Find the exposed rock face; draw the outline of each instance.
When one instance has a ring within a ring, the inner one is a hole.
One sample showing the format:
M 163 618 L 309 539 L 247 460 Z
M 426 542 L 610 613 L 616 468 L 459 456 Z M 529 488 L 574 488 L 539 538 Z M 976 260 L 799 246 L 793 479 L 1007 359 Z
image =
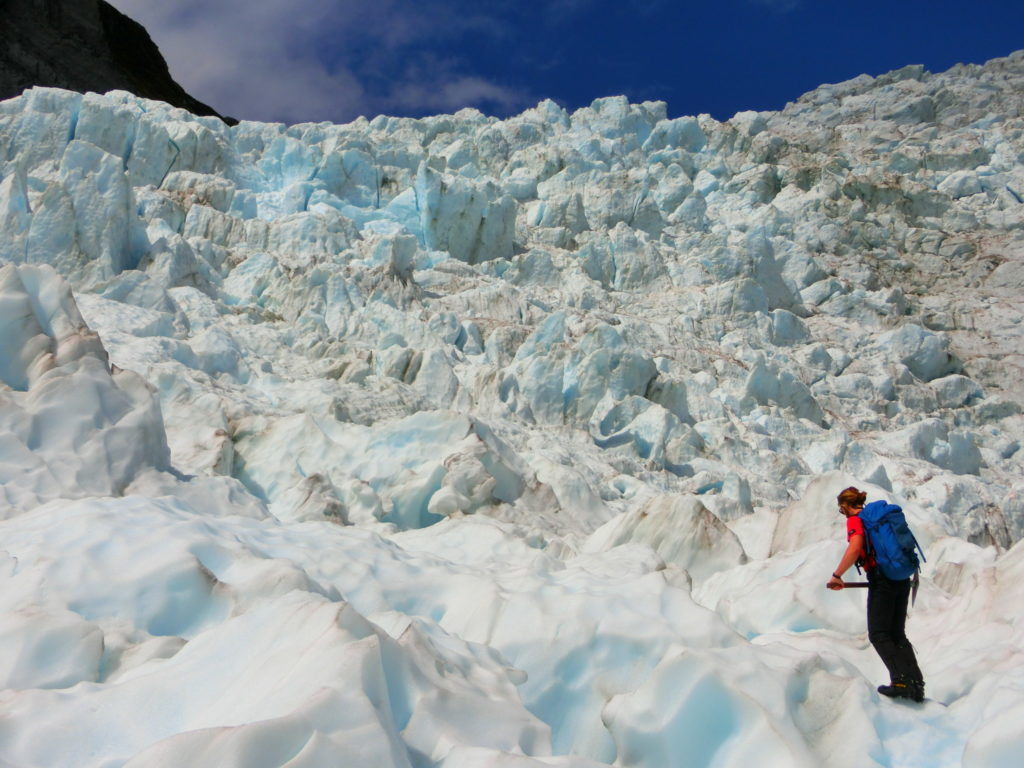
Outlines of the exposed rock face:
M 195 99 L 173 80 L 159 50 L 143 27 L 102 0 L 3 0 L 0 4 L 4 23 L 0 26 L 0 100 L 18 95 L 27 88 L 38 85 L 102 93 L 115 89 L 126 90 L 143 97 L 166 102 L 199 115 L 220 116 L 213 108 Z

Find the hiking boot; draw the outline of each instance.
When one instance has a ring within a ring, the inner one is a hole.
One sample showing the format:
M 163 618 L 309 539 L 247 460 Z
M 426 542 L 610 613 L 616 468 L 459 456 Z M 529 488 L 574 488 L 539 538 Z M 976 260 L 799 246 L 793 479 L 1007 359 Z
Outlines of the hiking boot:
M 925 697 L 925 683 L 922 681 L 911 681 L 909 685 L 911 689 L 911 694 L 910 698 L 914 701 L 919 703 L 924 701 Z
M 904 698 L 919 702 L 924 700 L 924 681 L 912 681 L 901 678 L 899 678 L 886 685 L 882 685 L 877 688 L 879 693 L 888 697 L 897 698 Z

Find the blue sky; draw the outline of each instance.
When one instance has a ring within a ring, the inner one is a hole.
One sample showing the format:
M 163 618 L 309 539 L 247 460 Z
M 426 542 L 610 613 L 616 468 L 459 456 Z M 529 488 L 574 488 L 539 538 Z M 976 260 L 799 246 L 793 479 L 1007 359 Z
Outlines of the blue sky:
M 863 73 L 877 75 L 907 64 L 922 64 L 931 71 L 942 71 L 959 62 L 980 63 L 1024 47 L 1024 0 L 887 0 L 735 0 L 616 2 L 605 0 L 215 0 L 110 0 L 116 7 L 145 25 L 168 61 L 173 77 L 196 97 L 222 112 L 242 119 L 346 122 L 360 115 L 427 115 L 475 107 L 489 114 L 507 117 L 548 97 L 571 110 L 602 96 L 625 94 L 633 101 L 666 100 L 670 116 L 707 112 L 722 121 L 741 109 L 778 109 L 821 83 L 842 81 Z

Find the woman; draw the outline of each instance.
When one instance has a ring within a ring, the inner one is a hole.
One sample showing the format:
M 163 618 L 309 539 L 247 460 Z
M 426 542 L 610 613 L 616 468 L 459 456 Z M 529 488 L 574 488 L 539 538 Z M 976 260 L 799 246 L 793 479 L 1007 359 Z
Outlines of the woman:
M 852 486 L 842 491 L 837 498 L 840 512 L 846 516 L 848 546 L 827 586 L 834 591 L 844 589 L 842 574 L 856 563 L 865 570 L 869 584 L 867 602 L 867 623 L 869 640 L 889 671 L 890 684 L 878 686 L 878 692 L 889 697 L 908 698 L 918 702 L 924 700 L 924 682 L 913 648 L 905 634 L 905 626 L 911 579 L 895 581 L 883 576 L 867 549 L 864 526 L 858 515 L 864 506 L 867 494 Z

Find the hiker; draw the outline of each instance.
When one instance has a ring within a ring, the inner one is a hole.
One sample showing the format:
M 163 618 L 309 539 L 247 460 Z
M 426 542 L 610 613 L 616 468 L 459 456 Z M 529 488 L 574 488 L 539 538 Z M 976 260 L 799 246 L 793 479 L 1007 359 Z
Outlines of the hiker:
M 867 495 L 853 486 L 842 491 L 837 498 L 840 512 L 846 516 L 848 546 L 827 585 L 830 590 L 844 589 L 842 574 L 854 564 L 865 570 L 868 579 L 867 622 L 869 640 L 889 671 L 891 683 L 877 687 L 878 692 L 888 697 L 905 698 L 918 702 L 924 701 L 924 681 L 912 646 L 905 634 L 905 624 L 911 585 L 911 578 L 896 580 L 884 576 L 867 544 L 864 523 L 860 517 Z M 916 557 L 913 565 L 916 571 Z

